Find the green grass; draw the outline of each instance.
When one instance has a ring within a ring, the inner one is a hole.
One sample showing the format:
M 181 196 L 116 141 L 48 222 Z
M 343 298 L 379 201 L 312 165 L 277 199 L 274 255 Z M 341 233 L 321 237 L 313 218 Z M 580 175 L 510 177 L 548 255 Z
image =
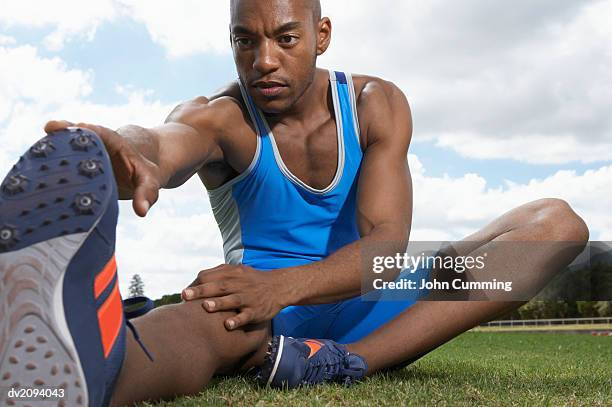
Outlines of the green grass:
M 467 332 L 411 366 L 391 373 L 376 375 L 359 384 L 349 388 L 333 385 L 287 391 L 258 388 L 248 376 L 216 379 L 200 395 L 157 404 L 145 403 L 140 406 L 157 406 L 180 407 L 209 405 L 254 406 L 324 406 L 429 405 L 444 406 L 448 405 L 559 406 L 612 406 L 612 337 L 594 337 L 587 335 L 524 333 L 493 333 Z

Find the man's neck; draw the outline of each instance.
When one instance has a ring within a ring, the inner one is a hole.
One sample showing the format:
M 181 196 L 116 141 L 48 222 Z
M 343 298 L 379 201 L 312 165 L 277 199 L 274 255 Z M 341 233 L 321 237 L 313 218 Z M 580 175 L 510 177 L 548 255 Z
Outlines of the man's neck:
M 327 106 L 328 92 L 328 75 L 326 70 L 317 69 L 315 73 L 313 81 L 293 106 L 287 111 L 278 114 L 266 115 L 271 126 L 279 124 L 288 126 L 297 122 L 302 123 L 312 119 L 313 117 L 317 117 L 328 110 Z

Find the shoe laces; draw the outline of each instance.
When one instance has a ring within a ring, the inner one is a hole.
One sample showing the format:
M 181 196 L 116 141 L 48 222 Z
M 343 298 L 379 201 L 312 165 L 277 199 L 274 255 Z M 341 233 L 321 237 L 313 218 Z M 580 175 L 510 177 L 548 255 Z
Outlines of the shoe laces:
M 146 347 L 142 341 L 136 329 L 129 319 L 126 318 L 126 324 L 127 326 L 131 331 L 136 341 L 149 359 L 153 362 L 154 360 L 151 354 Z
M 303 382 L 306 384 L 313 383 L 335 381 L 339 382 L 345 385 L 350 385 L 363 375 L 363 371 L 351 368 L 349 358 L 350 354 L 341 346 L 326 344 L 326 351 L 319 351 L 308 360 Z
M 145 314 L 154 308 L 154 304 L 152 300 L 147 297 L 141 296 L 134 297 L 123 300 L 124 313 L 126 324 L 132 333 L 136 341 L 149 359 L 153 362 L 154 360 L 151 354 L 142 341 L 136 329 L 129 319 L 132 319 L 141 316 Z

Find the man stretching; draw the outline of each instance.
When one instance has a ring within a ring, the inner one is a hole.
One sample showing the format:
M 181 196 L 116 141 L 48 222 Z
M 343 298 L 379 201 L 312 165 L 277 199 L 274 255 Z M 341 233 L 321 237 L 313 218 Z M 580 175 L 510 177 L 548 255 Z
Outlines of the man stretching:
M 52 121 L 46 125 L 47 136 L 29 149 L 4 180 L 0 193 L 0 364 L 0 387 L 60 386 L 65 392 L 58 405 L 127 405 L 136 401 L 199 393 L 215 374 L 226 374 L 258 366 L 260 381 L 275 386 L 294 386 L 331 381 L 351 383 L 385 368 L 406 364 L 466 330 L 521 305 L 514 301 L 482 302 L 368 302 L 361 299 L 362 250 L 386 242 L 379 256 L 403 252 L 408 242 L 412 215 L 411 179 L 406 159 L 412 131 L 411 115 L 407 99 L 395 85 L 381 79 L 315 68 L 317 57 L 325 52 L 331 41 L 331 20 L 322 17 L 318 0 L 232 0 L 231 5 L 231 44 L 239 79 L 210 98 L 200 97 L 178 106 L 161 126 L 147 129 L 132 125 L 114 131 L 97 125 Z M 143 217 L 157 200 L 159 188 L 176 188 L 197 173 L 206 188 L 223 238 L 226 264 L 201 272 L 183 293 L 184 303 L 158 308 L 130 322 L 124 317 L 118 289 L 114 251 L 117 199 L 132 199 L 135 212 Z M 528 203 L 505 214 L 452 248 L 460 255 L 488 254 L 487 260 L 501 276 L 512 272 L 523 287 L 538 289 L 575 258 L 589 237 L 586 225 L 565 202 L 553 198 Z M 528 262 L 510 258 L 491 241 L 575 241 L 570 250 L 551 250 L 530 256 Z M 2 394 L 0 400 L 9 404 L 18 402 Z

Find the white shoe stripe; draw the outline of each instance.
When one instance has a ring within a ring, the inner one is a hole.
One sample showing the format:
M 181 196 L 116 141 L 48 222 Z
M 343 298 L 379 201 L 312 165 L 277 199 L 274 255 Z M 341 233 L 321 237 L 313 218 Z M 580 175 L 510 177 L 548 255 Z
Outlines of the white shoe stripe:
M 273 380 L 275 376 L 279 363 L 280 362 L 284 344 L 284 337 L 282 334 L 280 337 L 279 347 L 277 353 L 276 358 L 273 369 L 268 380 L 267 385 L 269 386 Z

